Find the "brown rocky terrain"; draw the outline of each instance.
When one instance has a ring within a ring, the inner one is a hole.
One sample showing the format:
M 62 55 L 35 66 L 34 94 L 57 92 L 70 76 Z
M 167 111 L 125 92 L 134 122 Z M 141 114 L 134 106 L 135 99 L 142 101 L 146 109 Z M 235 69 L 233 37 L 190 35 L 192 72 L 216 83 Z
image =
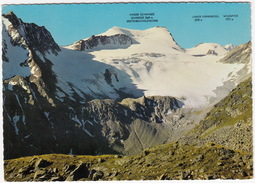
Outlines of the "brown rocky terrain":
M 252 160 L 252 154 L 228 149 L 222 146 L 211 143 L 205 145 L 201 147 L 197 147 L 192 145 L 182 145 L 178 143 L 170 143 L 172 144 L 163 145 L 145 150 L 140 154 L 132 156 L 109 155 L 93 156 L 80 156 L 53 154 L 20 158 L 5 161 L 5 179 L 8 181 L 67 181 L 100 180 L 171 180 L 194 179 L 200 179 L 204 180 L 211 179 L 247 179 L 252 178 L 253 173 Z

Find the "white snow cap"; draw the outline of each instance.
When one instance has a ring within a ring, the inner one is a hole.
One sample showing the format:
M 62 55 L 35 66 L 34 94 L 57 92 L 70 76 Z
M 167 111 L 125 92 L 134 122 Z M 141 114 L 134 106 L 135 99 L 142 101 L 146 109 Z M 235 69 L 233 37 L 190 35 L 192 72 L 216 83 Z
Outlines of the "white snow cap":
M 235 47 L 233 44 L 228 44 L 224 46 L 225 49 L 229 51 L 233 50 Z
M 149 29 L 143 30 L 136 30 L 117 27 L 116 26 L 111 28 L 105 32 L 97 35 L 95 36 L 112 36 L 118 34 L 122 34 L 126 35 L 131 38 L 134 45 L 134 49 L 138 49 L 143 52 L 154 51 L 159 50 L 157 51 L 164 50 L 167 52 L 180 52 L 178 51 L 184 52 L 184 49 L 179 46 L 175 41 L 171 34 L 166 27 L 154 27 Z M 70 49 L 75 49 L 75 44 L 77 44 L 77 42 L 74 43 L 70 45 L 66 46 L 64 47 Z M 103 48 L 106 49 L 110 49 L 113 47 L 110 45 L 108 45 Z M 82 40 L 87 40 L 90 38 L 86 38 Z
M 219 44 L 215 43 L 201 43 L 192 48 L 188 49 L 186 49 L 187 53 L 194 55 L 205 55 L 209 54 L 218 55 L 220 56 L 226 54 L 228 52 L 224 47 Z

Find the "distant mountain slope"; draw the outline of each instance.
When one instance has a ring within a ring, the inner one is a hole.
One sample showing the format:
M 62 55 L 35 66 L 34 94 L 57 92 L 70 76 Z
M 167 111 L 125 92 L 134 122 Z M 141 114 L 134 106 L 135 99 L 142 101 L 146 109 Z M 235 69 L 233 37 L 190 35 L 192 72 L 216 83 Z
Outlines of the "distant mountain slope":
M 199 125 L 189 132 L 184 137 L 180 137 L 180 142 L 199 145 L 211 142 L 217 143 L 229 148 L 248 152 L 252 153 L 253 148 L 252 143 L 253 139 L 252 128 L 252 88 L 251 77 L 238 85 L 228 96 L 215 105 L 212 109 L 206 116 L 199 124 Z
M 235 47 L 233 44 L 228 44 L 224 46 L 225 49 L 229 51 L 233 50 Z
M 113 27 L 104 33 L 94 36 L 96 38 L 101 36 L 109 38 L 116 35 L 124 35 L 131 39 L 132 44 L 128 44 L 124 47 L 119 44 L 115 43 L 101 45 L 85 51 L 94 57 L 97 61 L 108 64 L 128 74 L 133 83 L 147 96 L 159 95 L 166 96 L 173 96 L 183 100 L 186 107 L 202 107 L 208 104 L 216 98 L 222 98 L 240 82 L 245 73 L 238 72 L 247 66 L 244 64 L 222 64 L 217 61 L 221 59 L 229 52 L 225 48 L 218 44 L 214 43 L 202 43 L 191 49 L 185 50 L 178 45 L 168 30 L 163 27 L 156 27 L 145 30 L 134 30 L 117 27 Z M 225 90 L 223 95 L 218 95 L 217 88 L 225 84 L 227 81 L 232 83 L 221 88 L 221 91 Z M 73 49 L 77 42 L 65 48 Z M 91 40 L 91 38 L 81 40 L 81 42 Z M 118 49 L 113 47 L 120 45 Z
M 133 96 L 137 97 L 142 96 L 142 93 L 132 84 L 129 76 L 123 72 L 119 71 L 113 67 L 93 60 L 91 55 L 65 49 L 58 46 L 50 34 L 44 27 L 40 27 L 34 24 L 25 23 L 21 20 L 17 18 L 13 11 L 8 14 L 3 16 L 4 27 L 3 32 L 4 57 L 3 68 L 3 79 L 9 79 L 14 76 L 17 75 L 30 78 L 29 82 L 35 82 L 38 86 L 38 92 L 45 88 L 54 88 L 53 94 L 57 95 L 61 99 L 57 99 L 62 101 L 61 97 L 68 95 L 68 97 L 72 95 L 73 91 L 86 100 L 93 98 L 112 98 L 116 99 Z M 48 83 L 51 80 L 56 82 L 53 84 Z M 51 95 L 45 91 L 43 95 Z M 18 58 L 14 55 L 21 55 Z
M 220 60 L 220 62 L 227 63 L 246 63 L 250 62 L 251 58 L 251 42 L 248 42 L 248 43 L 237 46 L 228 53 L 225 57 Z
M 160 48 L 153 46 L 151 48 L 152 41 L 156 46 L 159 42 L 162 50 L 166 49 L 173 52 L 179 51 L 183 52 L 184 49 L 179 46 L 175 41 L 171 34 L 166 28 L 162 27 L 156 27 L 145 30 L 134 30 L 117 27 L 114 27 L 101 34 L 97 35 L 93 35 L 92 37 L 78 41 L 66 47 L 71 49 L 80 50 L 92 51 L 104 49 L 120 49 L 127 48 L 131 47 L 131 50 L 139 48 L 141 52 L 142 51 L 154 51 Z M 143 45 L 141 46 L 138 45 Z
M 198 56 L 213 55 L 218 56 L 218 55 L 220 56 L 225 55 L 228 51 L 228 50 L 219 44 L 213 43 L 201 43 L 196 46 L 192 48 L 188 49 L 186 49 L 187 53 Z

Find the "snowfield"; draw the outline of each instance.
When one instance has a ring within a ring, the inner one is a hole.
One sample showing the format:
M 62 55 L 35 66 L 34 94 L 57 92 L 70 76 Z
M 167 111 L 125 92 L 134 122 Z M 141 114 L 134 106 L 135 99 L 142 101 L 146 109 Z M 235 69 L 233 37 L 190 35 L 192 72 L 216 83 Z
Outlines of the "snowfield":
M 194 47 L 186 50 L 187 52 L 188 53 L 195 56 L 199 56 L 210 55 L 210 54 L 212 55 L 216 55 L 220 56 L 224 55 L 230 50 L 232 49 L 230 49 L 228 50 L 219 44 L 213 43 L 201 43 Z
M 8 49 L 8 53 L 7 51 L 5 55 L 8 59 L 8 62 L 4 61 L 2 66 L 4 68 L 2 72 L 3 76 L 3 79 L 7 79 L 11 78 L 16 75 L 19 75 L 25 77 L 31 75 L 29 67 L 24 67 L 19 64 L 23 63 L 27 58 L 28 60 L 29 51 L 19 46 L 14 46 L 11 44 L 11 40 L 9 34 L 8 36 L 7 26 L 9 26 L 11 24 L 7 19 L 2 17 L 3 21 L 2 35 L 3 45 L 3 49 L 6 45 L 6 49 Z M 14 38 L 18 35 L 12 35 Z
M 137 89 L 143 90 L 145 96 L 151 96 L 155 95 L 170 96 L 176 97 L 184 102 L 186 107 L 201 107 L 208 104 L 210 97 L 216 97 L 214 90 L 218 87 L 223 85 L 225 81 L 232 79 L 233 81 L 238 76 L 237 72 L 244 67 L 244 64 L 224 64 L 217 61 L 224 57 L 229 51 L 220 45 L 215 43 L 202 43 L 193 48 L 185 50 L 178 45 L 166 28 L 156 27 L 145 30 L 133 30 L 116 27 L 114 27 L 104 33 L 100 34 L 110 36 L 116 34 L 125 34 L 132 38 L 134 43 L 130 47 L 123 49 L 111 49 L 107 47 L 103 50 L 92 50 L 82 54 L 88 54 L 92 55 L 94 60 L 110 65 L 126 73 L 131 77 L 132 81 L 137 87 Z M 213 50 L 215 54 L 208 54 L 209 50 Z
M 185 50 L 177 44 L 169 31 L 164 27 L 156 27 L 145 30 L 134 30 L 117 27 L 113 27 L 107 31 L 96 36 L 110 36 L 123 34 L 131 38 L 133 44 L 123 45 L 114 41 L 104 45 L 100 44 L 85 51 L 76 51 L 74 44 L 79 44 L 79 41 L 69 46 L 61 47 L 61 51 L 56 55 L 49 53 L 45 53 L 45 58 L 49 59 L 53 64 L 52 69 L 57 76 L 58 96 L 59 100 L 68 95 L 72 98 L 74 91 L 83 99 L 84 93 L 99 98 L 109 98 L 116 99 L 121 98 L 120 92 L 128 93 L 136 97 L 158 95 L 175 97 L 182 101 L 186 107 L 201 107 L 208 104 L 211 98 L 216 96 L 216 88 L 223 86 L 225 81 L 231 81 L 236 85 L 239 77 L 238 71 L 245 67 L 245 64 L 229 64 L 217 62 L 222 58 L 233 48 L 233 45 L 227 45 L 224 47 L 215 43 L 202 43 L 192 48 Z M 25 77 L 31 74 L 29 67 L 24 67 L 21 63 L 25 61 L 29 56 L 29 51 L 21 47 L 12 45 L 10 37 L 7 32 L 6 27 L 11 24 L 7 19 L 3 19 L 3 37 L 8 50 L 6 55 L 10 62 L 3 62 L 3 79 L 7 79 L 17 75 Z M 45 62 L 44 56 L 38 53 L 38 56 Z
M 57 76 L 58 81 L 57 85 L 65 92 L 72 97 L 73 92 L 73 88 L 79 95 L 79 89 L 85 93 L 94 96 L 107 96 L 112 99 L 116 99 L 120 96 L 116 93 L 115 89 L 122 89 L 128 93 L 132 93 L 137 96 L 140 95 L 135 85 L 131 81 L 129 76 L 121 71 L 110 65 L 94 60 L 92 55 L 84 52 L 66 49 L 67 48 L 61 48 L 61 52 L 57 56 L 53 54 L 47 54 L 47 58 L 53 62 L 53 66 L 52 68 L 54 72 Z M 113 76 L 111 81 L 114 86 L 114 88 L 107 83 L 104 77 L 107 68 L 112 74 L 117 76 L 117 78 Z M 60 98 L 64 96 L 62 92 L 59 92 L 58 95 Z M 79 97 L 83 97 L 81 93 Z

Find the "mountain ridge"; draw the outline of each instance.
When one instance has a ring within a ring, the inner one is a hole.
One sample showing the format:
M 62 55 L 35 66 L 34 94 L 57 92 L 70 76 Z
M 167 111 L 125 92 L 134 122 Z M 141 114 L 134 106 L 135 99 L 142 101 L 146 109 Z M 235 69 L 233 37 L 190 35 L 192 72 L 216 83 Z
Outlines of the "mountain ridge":
M 13 45 L 20 44 L 20 42 L 23 46 L 27 47 L 26 46 L 30 49 L 35 49 L 43 54 L 48 53 L 50 51 L 55 54 L 61 49 L 59 47 L 49 32 L 44 26 L 40 27 L 33 23 L 25 23 L 20 19 L 12 12 L 7 13 L 9 14 L 3 15 L 2 16 L 2 17 L 6 18 L 2 21 L 6 21 L 5 19 L 6 19 L 11 22 L 6 24 L 9 26 L 7 27 L 9 35 L 11 35 Z M 41 44 L 41 40 L 44 40 L 43 44 Z M 37 35 L 33 35 L 36 31 Z

